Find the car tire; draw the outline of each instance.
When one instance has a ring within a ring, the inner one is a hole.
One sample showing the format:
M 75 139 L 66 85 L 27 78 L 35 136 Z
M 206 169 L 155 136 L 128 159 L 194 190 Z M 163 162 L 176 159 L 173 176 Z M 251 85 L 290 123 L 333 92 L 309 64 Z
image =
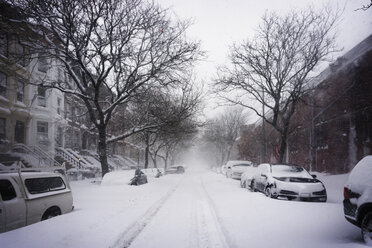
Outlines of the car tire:
M 55 217 L 59 215 L 61 215 L 61 210 L 57 207 L 52 207 L 45 211 L 45 212 L 42 217 L 41 221 L 45 220 Z
M 266 187 L 264 192 L 266 196 L 272 198 L 271 187 Z
M 250 188 L 252 192 L 256 192 L 257 191 L 254 186 L 254 182 L 252 179 L 251 183 Z
M 362 236 L 365 242 L 368 246 L 372 246 L 372 212 L 368 212 L 363 218 L 362 222 L 361 223 L 361 228 Z
M 245 186 L 245 188 L 248 189 L 250 189 L 250 183 L 249 185 L 246 181 Z
M 245 188 L 245 181 L 241 180 L 240 183 L 241 188 Z

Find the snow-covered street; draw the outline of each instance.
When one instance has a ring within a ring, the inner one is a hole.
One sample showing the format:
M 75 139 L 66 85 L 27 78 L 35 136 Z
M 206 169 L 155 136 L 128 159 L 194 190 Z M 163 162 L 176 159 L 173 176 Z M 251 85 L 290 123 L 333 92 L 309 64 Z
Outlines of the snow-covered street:
M 91 247 L 131 247 L 135 248 L 152 247 L 275 247 L 364 247 L 359 229 L 348 223 L 344 218 L 342 206 L 342 191 L 347 175 L 328 176 L 320 175 L 320 179 L 325 182 L 328 192 L 328 203 L 313 203 L 270 199 L 261 194 L 240 188 L 239 181 L 226 178 L 222 175 L 208 170 L 196 170 L 188 169 L 185 174 L 164 176 L 160 178 L 149 177 L 149 183 L 138 187 L 115 180 L 104 181 L 103 185 L 86 180 L 71 183 L 73 191 L 75 210 L 70 213 L 6 233 L 0 234 L 0 248 L 17 247 Z

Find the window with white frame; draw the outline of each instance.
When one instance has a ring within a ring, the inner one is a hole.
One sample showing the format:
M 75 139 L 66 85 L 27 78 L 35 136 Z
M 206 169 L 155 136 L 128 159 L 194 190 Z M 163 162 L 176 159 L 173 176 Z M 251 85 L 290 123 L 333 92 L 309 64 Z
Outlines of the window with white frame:
M 66 106 L 65 111 L 65 118 L 70 118 L 71 116 L 71 107 L 70 103 L 69 103 L 65 101 L 66 103 L 66 104 L 65 108 Z
M 41 121 L 37 121 L 37 137 L 38 141 L 42 143 L 47 142 L 49 141 L 48 136 L 48 122 Z
M 7 97 L 7 78 L 6 74 L 0 72 L 0 96 Z
M 38 106 L 45 107 L 46 107 L 46 91 L 47 89 L 41 86 L 38 86 Z
M 23 102 L 24 98 L 24 91 L 25 83 L 23 79 L 19 78 L 17 78 L 17 101 L 22 102 Z
M 25 47 L 24 49 L 24 46 L 22 44 L 18 43 L 17 42 L 15 46 L 16 52 L 16 59 L 18 64 L 24 67 L 26 66 Z
M 48 69 L 48 62 L 46 53 L 39 53 L 38 60 L 38 71 L 46 73 Z
M 0 30 L 0 54 L 4 56 L 7 56 L 8 54 L 8 40 L 7 35 L 4 31 Z

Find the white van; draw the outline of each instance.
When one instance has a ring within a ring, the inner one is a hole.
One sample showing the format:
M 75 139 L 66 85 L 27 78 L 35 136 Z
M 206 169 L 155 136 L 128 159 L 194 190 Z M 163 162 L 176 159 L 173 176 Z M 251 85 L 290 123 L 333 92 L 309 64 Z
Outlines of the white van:
M 73 199 L 70 187 L 64 175 L 52 172 L 0 172 L 0 233 L 8 231 L 44 220 L 48 219 L 52 217 L 72 211 L 73 207 Z

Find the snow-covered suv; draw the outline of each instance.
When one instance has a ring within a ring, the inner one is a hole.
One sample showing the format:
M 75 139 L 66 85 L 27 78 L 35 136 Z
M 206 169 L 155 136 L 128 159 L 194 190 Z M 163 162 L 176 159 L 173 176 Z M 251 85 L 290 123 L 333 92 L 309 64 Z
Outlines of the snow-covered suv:
M 366 156 L 358 163 L 351 172 L 349 176 L 348 180 L 344 188 L 344 202 L 343 200 L 345 218 L 350 222 L 357 226 L 361 228 L 363 238 L 368 245 L 372 247 L 372 156 Z

